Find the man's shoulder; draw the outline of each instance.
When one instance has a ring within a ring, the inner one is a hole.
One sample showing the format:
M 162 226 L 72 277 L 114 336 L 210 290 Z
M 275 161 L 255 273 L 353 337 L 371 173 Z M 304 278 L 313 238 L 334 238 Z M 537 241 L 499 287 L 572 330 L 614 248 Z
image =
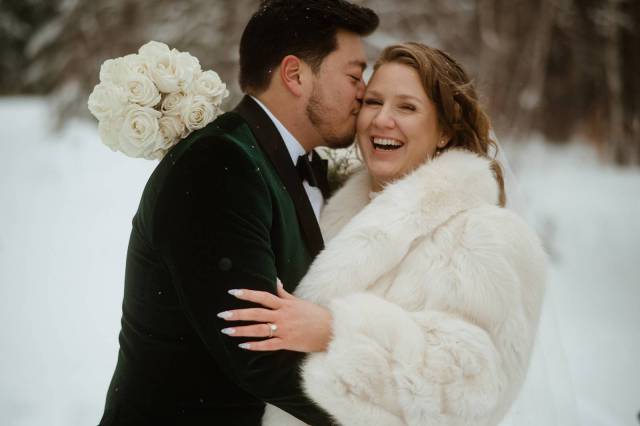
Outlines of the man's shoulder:
M 159 163 L 146 184 L 138 211 L 139 218 L 143 218 L 149 229 L 154 228 L 158 222 L 158 215 L 162 216 L 169 206 L 202 200 L 211 197 L 221 199 L 232 193 L 242 193 L 246 196 L 249 191 L 256 198 L 265 199 L 268 195 L 267 184 L 259 172 L 263 164 L 262 156 L 257 143 L 245 121 L 235 113 L 226 113 L 202 129 L 195 131 L 172 148 Z M 198 198 L 197 194 L 207 194 L 207 196 Z
M 189 174 L 202 177 L 213 176 L 222 170 L 226 172 L 232 170 L 239 173 L 247 172 L 264 166 L 266 162 L 265 156 L 246 121 L 238 113 L 229 112 L 222 115 L 204 128 L 195 131 L 172 147 L 159 163 L 148 181 L 146 195 L 153 195 L 168 183 L 182 175 Z
M 221 159 L 221 154 L 232 158 L 237 156 L 249 159 L 255 156 L 254 152 L 257 148 L 257 142 L 248 125 L 241 116 L 233 112 L 229 112 L 222 115 L 205 127 L 194 132 L 171 149 L 162 161 L 159 166 L 165 163 L 174 167 L 177 163 Z
M 142 198 L 153 204 L 161 192 L 171 185 L 186 179 L 204 179 L 208 181 L 217 180 L 225 176 L 249 176 L 248 172 L 262 165 L 261 158 L 262 154 L 246 122 L 236 113 L 230 112 L 224 114 L 205 127 L 195 131 L 172 147 L 159 163 L 147 182 Z

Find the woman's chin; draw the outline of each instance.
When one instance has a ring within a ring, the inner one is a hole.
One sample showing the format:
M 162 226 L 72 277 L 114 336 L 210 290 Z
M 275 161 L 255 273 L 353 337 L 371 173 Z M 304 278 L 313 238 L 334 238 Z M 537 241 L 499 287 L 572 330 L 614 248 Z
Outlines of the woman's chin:
M 398 152 L 370 152 L 363 156 L 369 173 L 373 180 L 384 185 L 401 177 L 406 166 L 406 159 Z
M 382 168 L 373 167 L 368 169 L 369 175 L 371 176 L 372 182 L 374 182 L 376 186 L 381 187 L 396 180 L 401 177 L 401 173 L 399 173 L 395 170 L 390 170 Z

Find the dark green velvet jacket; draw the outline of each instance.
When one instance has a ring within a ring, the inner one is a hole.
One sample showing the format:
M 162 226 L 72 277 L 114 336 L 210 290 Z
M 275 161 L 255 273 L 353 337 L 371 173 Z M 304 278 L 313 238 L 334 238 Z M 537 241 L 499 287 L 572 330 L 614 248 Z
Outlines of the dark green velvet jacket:
M 274 292 L 277 276 L 289 291 L 293 291 L 324 244 L 311 207 L 282 139 L 270 119 L 252 99 L 245 97 L 238 107 L 176 145 L 159 164 L 146 185 L 133 225 L 127 257 L 122 323 L 118 361 L 109 389 L 101 425 L 259 425 L 266 401 L 313 425 L 332 424 L 327 414 L 302 395 L 298 370 L 303 354 L 288 351 L 252 352 L 237 348 L 243 340 L 226 336 L 219 331 L 230 324 L 217 317 L 218 312 L 250 306 L 228 295 L 228 289 L 249 288 Z

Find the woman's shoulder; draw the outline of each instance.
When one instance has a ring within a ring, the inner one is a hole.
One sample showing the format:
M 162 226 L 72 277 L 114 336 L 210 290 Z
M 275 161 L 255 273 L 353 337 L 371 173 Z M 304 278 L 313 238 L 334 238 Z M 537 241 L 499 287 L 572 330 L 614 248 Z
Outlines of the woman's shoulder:
M 486 256 L 498 257 L 509 262 L 513 266 L 529 269 L 535 268 L 541 271 L 546 270 L 547 257 L 542 242 L 533 228 L 519 215 L 511 210 L 492 205 L 485 205 L 466 211 L 460 221 L 461 231 L 461 243 L 471 256 L 487 257 Z
M 501 207 L 496 205 L 487 204 L 470 209 L 465 212 L 466 222 L 466 230 L 472 232 L 481 232 L 484 230 L 494 233 L 495 236 L 501 236 L 504 238 L 518 238 L 525 237 L 534 239 L 538 239 L 537 235 L 533 228 L 517 213 L 510 209 Z

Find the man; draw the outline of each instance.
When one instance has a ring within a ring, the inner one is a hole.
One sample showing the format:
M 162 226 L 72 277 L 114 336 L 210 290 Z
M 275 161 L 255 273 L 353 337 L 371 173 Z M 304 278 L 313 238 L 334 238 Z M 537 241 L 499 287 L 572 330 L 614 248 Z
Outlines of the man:
M 244 350 L 219 331 L 229 324 L 215 314 L 224 310 L 249 307 L 226 293 L 229 289 L 246 288 L 276 292 L 276 276 L 292 291 L 324 244 L 316 220 L 324 198 L 318 188 L 311 186 L 324 180 L 312 172 L 305 154 L 322 145 L 338 147 L 353 142 L 356 116 L 364 90 L 362 75 L 366 60 L 360 37 L 372 33 L 379 23 L 376 13 L 341 0 L 276 0 L 263 2 L 246 27 L 240 46 L 240 83 L 247 95 L 238 107 L 176 145 L 159 164 L 147 184 L 135 217 L 128 251 L 118 363 L 109 390 L 101 425 L 259 425 L 266 401 L 312 425 L 331 424 L 328 415 L 303 395 L 297 373 L 302 354 L 285 351 L 256 353 Z M 296 169 L 306 172 L 301 179 Z

